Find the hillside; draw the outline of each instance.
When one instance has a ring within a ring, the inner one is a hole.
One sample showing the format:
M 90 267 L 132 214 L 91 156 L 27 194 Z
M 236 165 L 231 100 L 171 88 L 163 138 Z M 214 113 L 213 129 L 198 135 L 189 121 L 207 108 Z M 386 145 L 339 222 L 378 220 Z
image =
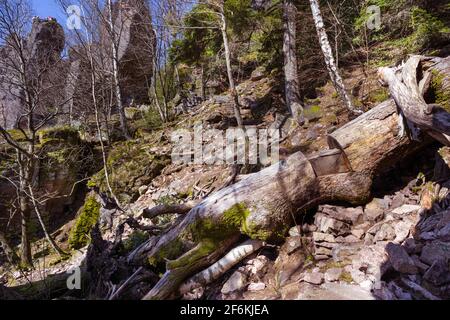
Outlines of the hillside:
M 5 36 L 0 43 L 0 135 L 0 299 L 163 300 L 450 300 L 450 7 L 447 1 L 292 1 L 201 1 L 191 6 L 182 1 L 176 7 L 151 1 L 121 0 L 91 11 L 93 20 L 83 26 L 88 37 L 62 29 L 59 21 L 17 16 L 8 23 L 29 23 L 31 32 Z M 5 17 L 9 6 L 0 2 L 0 14 Z

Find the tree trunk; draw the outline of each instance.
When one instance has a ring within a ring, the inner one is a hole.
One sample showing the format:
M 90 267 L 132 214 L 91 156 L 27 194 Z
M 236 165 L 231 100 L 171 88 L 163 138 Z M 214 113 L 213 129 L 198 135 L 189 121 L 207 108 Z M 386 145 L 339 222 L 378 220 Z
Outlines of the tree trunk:
M 345 87 L 344 83 L 336 65 L 332 50 L 326 31 L 319 5 L 318 0 L 310 0 L 310 4 L 319 40 L 320 45 L 324 56 L 325 61 L 331 80 L 336 90 L 339 94 L 347 109 L 354 113 L 363 113 L 354 108 L 352 100 L 347 91 Z
M 284 36 L 283 41 L 284 64 L 285 86 L 285 94 L 287 107 L 294 119 L 302 126 L 304 122 L 303 108 L 300 99 L 298 71 L 298 67 L 296 39 L 296 29 L 297 9 L 292 0 L 284 0 L 283 5 Z
M 27 185 L 30 178 L 29 159 L 24 159 L 25 157 L 18 151 L 19 175 L 19 188 L 18 192 L 19 196 L 19 203 L 21 218 L 21 245 L 20 258 L 22 267 L 28 268 L 32 266 L 32 260 L 30 240 L 29 230 L 30 218 L 30 209 L 27 195 L 26 190 Z
M 239 128 L 244 128 L 241 114 L 240 110 L 240 106 L 238 94 L 235 86 L 234 79 L 232 71 L 231 58 L 231 53 L 229 47 L 229 42 L 227 32 L 227 23 L 225 15 L 222 13 L 220 14 L 222 22 L 221 29 L 224 46 L 225 55 L 227 72 L 228 76 L 230 90 L 234 101 L 233 105 L 235 117 Z
M 131 139 L 128 128 L 124 107 L 122 100 L 122 96 L 121 92 L 119 74 L 119 67 L 118 42 L 120 41 L 117 37 L 115 31 L 113 20 L 112 1 L 108 0 L 108 21 L 110 32 L 111 39 L 112 61 L 113 84 L 116 98 L 116 102 L 119 114 L 120 122 L 120 126 L 123 134 L 126 139 Z
M 450 114 L 440 106 L 435 104 L 429 105 L 425 102 L 423 95 L 427 90 L 433 76 L 431 70 L 437 70 L 436 65 L 429 69 L 425 70 L 421 62 L 428 60 L 421 56 L 412 56 L 402 67 L 400 71 L 394 68 L 380 68 L 379 73 L 382 79 L 389 87 L 390 93 L 398 107 L 407 119 L 418 127 L 418 128 L 447 146 L 450 146 Z M 438 64 L 445 65 L 450 65 L 450 58 L 445 59 L 434 59 Z M 417 77 L 422 74 L 422 78 Z M 411 130 L 416 130 L 410 127 Z

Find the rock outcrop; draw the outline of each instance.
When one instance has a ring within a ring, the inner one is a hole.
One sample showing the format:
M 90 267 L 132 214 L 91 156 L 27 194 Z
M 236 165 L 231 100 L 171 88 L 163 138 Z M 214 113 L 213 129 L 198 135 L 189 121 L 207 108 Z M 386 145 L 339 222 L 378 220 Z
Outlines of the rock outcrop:
M 42 19 L 35 17 L 33 20 L 31 31 L 27 38 L 22 40 L 24 44 L 23 49 L 14 49 L 13 45 L 7 44 L 0 48 L 0 93 L 0 124 L 7 129 L 9 129 L 22 125 L 17 123 L 21 115 L 25 109 L 25 96 L 24 91 L 25 85 L 33 87 L 35 91 L 39 92 L 39 97 L 35 113 L 38 118 L 41 113 L 43 114 L 47 108 L 51 107 L 55 108 L 61 104 L 63 97 L 62 92 L 65 75 L 62 69 L 63 65 L 60 60 L 65 41 L 64 29 L 54 18 Z M 20 78 L 20 67 L 26 69 L 28 80 L 26 85 Z M 19 59 L 19 55 L 23 55 L 23 59 Z

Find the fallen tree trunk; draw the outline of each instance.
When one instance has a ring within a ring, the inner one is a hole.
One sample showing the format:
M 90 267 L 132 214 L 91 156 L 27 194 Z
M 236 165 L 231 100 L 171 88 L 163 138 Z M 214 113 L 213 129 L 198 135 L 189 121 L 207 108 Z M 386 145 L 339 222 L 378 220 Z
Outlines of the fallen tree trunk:
M 434 104 L 427 104 L 423 96 L 431 81 L 433 68 L 425 70 L 422 63 L 428 59 L 422 56 L 413 56 L 399 68 L 380 68 L 379 73 L 382 79 L 389 87 L 390 92 L 397 105 L 408 120 L 416 125 L 420 129 L 439 141 L 449 146 L 450 144 L 450 113 L 441 106 Z M 445 59 L 438 59 L 436 64 L 440 64 L 450 63 L 445 61 Z
M 129 262 L 140 263 L 145 259 L 153 266 L 166 267 L 166 273 L 154 288 L 146 295 L 145 299 L 165 299 L 176 293 L 180 285 L 190 277 L 214 263 L 244 235 L 254 240 L 272 243 L 282 240 L 293 223 L 295 214 L 321 203 L 332 201 L 343 201 L 353 204 L 363 204 L 369 201 L 374 174 L 402 160 L 404 156 L 415 151 L 427 142 L 415 142 L 408 136 L 400 136 L 399 118 L 394 100 L 390 100 L 381 104 L 333 133 L 329 138 L 330 150 L 326 150 L 314 155 L 307 157 L 301 153 L 297 153 L 278 163 L 257 173 L 251 174 L 235 184 L 220 191 L 205 199 L 186 214 L 175 226 L 159 237 L 152 238 L 130 254 Z

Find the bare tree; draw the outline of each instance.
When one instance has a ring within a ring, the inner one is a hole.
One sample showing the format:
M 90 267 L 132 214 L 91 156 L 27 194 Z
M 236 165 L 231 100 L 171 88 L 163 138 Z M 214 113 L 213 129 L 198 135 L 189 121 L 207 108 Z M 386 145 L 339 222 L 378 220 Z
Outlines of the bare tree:
M 9 180 L 17 189 L 21 220 L 21 248 L 20 257 L 22 266 L 31 266 L 32 262 L 29 229 L 30 220 L 33 209 L 39 218 L 40 213 L 36 204 L 40 201 L 36 198 L 34 192 L 38 187 L 40 153 L 37 134 L 39 130 L 53 123 L 59 114 L 64 103 L 63 97 L 57 93 L 62 92 L 61 85 L 61 79 L 57 77 L 57 72 L 61 58 L 60 54 L 64 45 L 63 29 L 52 21 L 47 21 L 48 25 L 55 33 L 55 38 L 48 41 L 34 41 L 32 33 L 28 35 L 30 31 L 31 13 L 30 4 L 25 0 L 0 0 L 0 41 L 4 52 L 0 60 L 1 75 L 0 79 L 1 89 L 9 94 L 12 100 L 18 101 L 17 108 L 13 111 L 17 113 L 15 125 L 24 137 L 20 141 L 13 137 L 5 127 L 0 126 L 0 134 L 6 143 L 15 150 L 16 155 L 15 168 L 16 177 Z M 41 223 L 43 229 L 52 245 L 56 245 L 52 241 L 46 230 L 45 225 Z M 40 24 L 41 20 L 33 20 L 33 28 L 35 23 Z M 55 246 L 56 252 L 62 252 Z
M 297 42 L 296 33 L 297 9 L 293 0 L 283 0 L 283 13 L 284 31 L 283 44 L 284 62 L 285 88 L 286 104 L 293 117 L 301 126 L 304 122 L 303 107 L 300 100 L 297 52 L 296 40 Z
M 328 71 L 333 84 L 347 108 L 349 110 L 354 113 L 361 113 L 361 111 L 355 109 L 351 98 L 348 94 L 341 76 L 337 67 L 331 46 L 326 31 L 319 4 L 318 0 L 310 0 L 310 4 L 320 44 Z

